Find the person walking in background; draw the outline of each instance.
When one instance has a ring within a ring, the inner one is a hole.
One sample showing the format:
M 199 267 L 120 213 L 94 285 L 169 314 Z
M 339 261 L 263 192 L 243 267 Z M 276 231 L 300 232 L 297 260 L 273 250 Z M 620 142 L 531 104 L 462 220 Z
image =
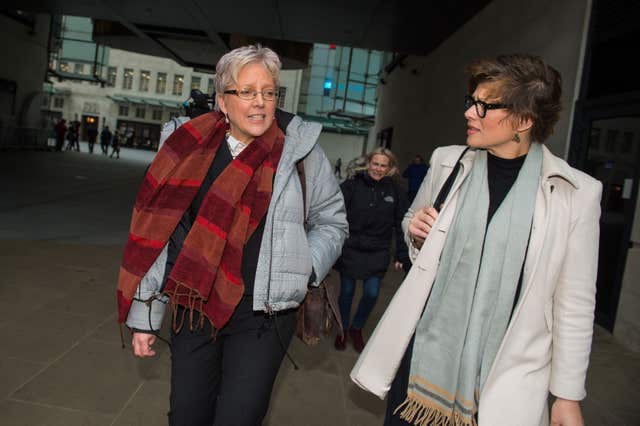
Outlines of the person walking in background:
M 90 155 L 91 154 L 93 153 L 95 143 L 97 139 L 98 131 L 96 126 L 94 125 L 93 125 L 87 129 L 88 147 Z
M 341 188 L 345 201 L 349 226 L 349 236 L 344 245 L 341 256 L 334 267 L 340 272 L 341 287 L 339 303 L 345 333 L 344 337 L 336 336 L 335 349 L 344 351 L 348 334 L 356 351 L 361 352 L 364 346 L 362 330 L 377 300 L 382 279 L 388 269 L 394 233 L 396 245 L 394 259 L 394 266 L 396 270 L 402 269 L 403 263 L 408 263 L 408 254 L 401 227 L 401 222 L 407 207 L 407 202 L 403 192 L 391 178 L 397 174 L 397 160 L 390 150 L 380 147 L 367 154 L 367 171 L 343 182 Z M 356 280 L 363 280 L 363 292 L 354 317 L 351 321 L 351 310 L 355 288 Z
M 561 74 L 537 56 L 516 54 L 475 61 L 467 66 L 469 93 L 464 99 L 467 145 L 436 148 L 431 159 L 431 167 L 403 222 L 414 265 L 396 293 L 350 376 L 356 383 L 381 397 L 389 390 L 385 426 L 425 425 L 534 426 L 584 426 L 579 401 L 585 397 L 585 380 L 592 341 L 598 256 L 601 183 L 556 157 L 543 144 L 552 133 L 561 111 Z M 547 406 L 550 394 L 554 395 L 550 419 Z
M 120 130 L 115 130 L 111 142 L 112 150 L 111 154 L 108 158 L 113 158 L 113 155 L 116 154 L 116 159 L 119 159 L 120 151 L 120 145 L 122 137 L 120 132 L 118 131 Z
M 80 124 L 81 124 L 78 120 L 74 120 L 69 127 L 70 139 L 69 139 L 71 147 L 70 148 L 71 150 L 75 149 L 77 151 L 75 152 L 80 152 L 79 139 L 79 132 Z
M 339 178 L 337 179 L 341 179 L 341 175 L 342 159 L 339 157 L 336 161 L 334 167 L 334 174 Z
M 318 142 L 321 125 L 304 122 L 301 118 L 275 109 L 281 64 L 276 52 L 258 45 L 237 48 L 220 57 L 215 69 L 216 111 L 205 113 L 179 126 L 152 161 L 135 203 L 129 239 L 126 246 L 118 286 L 119 320 L 132 328 L 134 355 L 142 357 L 154 356 L 155 331 L 160 327 L 167 296 L 172 304 L 170 426 L 260 426 L 269 406 L 273 383 L 295 330 L 298 305 L 303 301 L 309 285 L 318 286 L 338 256 L 348 230 L 343 199 L 330 164 Z M 297 163 L 305 170 L 299 174 Z
M 428 166 L 421 155 L 416 155 L 413 160 L 413 161 L 405 170 L 401 176 L 408 179 L 408 191 L 407 196 L 409 203 L 413 202 L 413 201 L 424 178 L 427 174 Z
M 63 149 L 65 138 L 67 131 L 66 120 L 62 117 L 54 127 L 56 134 L 56 143 L 55 150 L 59 152 Z
M 108 126 L 104 126 L 103 130 L 101 131 L 100 138 L 100 143 L 102 152 L 104 155 L 108 155 L 108 149 L 111 142 L 112 136 L 113 136 Z

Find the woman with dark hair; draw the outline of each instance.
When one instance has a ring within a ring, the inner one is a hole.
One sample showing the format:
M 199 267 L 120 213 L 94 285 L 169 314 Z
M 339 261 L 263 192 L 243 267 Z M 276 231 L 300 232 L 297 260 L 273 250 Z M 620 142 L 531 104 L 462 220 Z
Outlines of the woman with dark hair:
M 396 271 L 402 269 L 404 263 L 408 264 L 409 260 L 401 226 L 402 219 L 407 208 L 407 202 L 404 193 L 392 179 L 398 172 L 396 156 L 388 149 L 380 146 L 367 154 L 366 171 L 344 181 L 341 185 L 346 207 L 349 226 L 349 234 L 335 267 L 340 273 L 341 286 L 339 304 L 344 330 L 349 332 L 343 336 L 337 335 L 334 345 L 337 350 L 345 350 L 347 338 L 351 338 L 355 351 L 360 352 L 364 349 L 364 339 L 362 330 L 378 298 L 382 279 L 388 269 L 394 233 L 396 237 L 396 248 L 393 259 Z M 357 280 L 363 280 L 363 292 L 354 316 L 351 321 L 351 309 Z
M 432 425 L 535 426 L 551 424 L 564 426 L 583 425 L 579 401 L 585 397 L 585 377 L 589 358 L 593 326 L 600 209 L 601 184 L 552 154 L 544 145 L 560 116 L 561 80 L 558 72 L 538 57 L 527 55 L 507 55 L 473 62 L 468 66 L 469 92 L 464 101 L 467 126 L 467 145 L 435 149 L 427 175 L 402 224 L 414 264 L 353 370 L 352 380 L 381 397 L 389 391 L 386 425 Z M 547 403 L 549 392 L 555 397 L 549 418 Z M 448 196 L 440 203 L 441 195 L 444 186 Z
M 183 124 L 168 138 L 150 166 L 135 203 L 130 234 L 125 250 L 118 286 L 119 320 L 133 329 L 133 353 L 141 358 L 156 355 L 152 348 L 168 299 L 172 304 L 170 426 L 253 426 L 261 424 L 268 407 L 274 380 L 296 327 L 297 307 L 306 296 L 308 285 L 319 285 L 338 256 L 348 230 L 343 200 L 329 162 L 317 141 L 322 127 L 286 113 L 278 114 L 276 107 L 281 62 L 274 51 L 260 46 L 245 46 L 223 55 L 216 67 L 216 111 L 203 114 Z M 305 170 L 298 174 L 299 161 Z M 301 178 L 307 185 L 303 193 Z

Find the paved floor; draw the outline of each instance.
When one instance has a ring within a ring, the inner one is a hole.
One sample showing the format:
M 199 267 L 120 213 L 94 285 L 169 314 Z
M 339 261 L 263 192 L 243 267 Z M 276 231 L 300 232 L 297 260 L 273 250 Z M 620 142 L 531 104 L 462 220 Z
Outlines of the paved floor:
M 166 425 L 170 352 L 159 343 L 159 355 L 153 360 L 136 360 L 127 348 L 122 350 L 115 318 L 115 284 L 133 198 L 151 153 L 123 149 L 121 160 L 83 153 L 0 152 L 0 276 L 0 426 L 39 426 Z M 295 339 L 289 350 L 301 369 L 295 371 L 286 359 L 278 375 L 266 426 L 311 425 L 382 425 L 385 403 L 350 384 L 348 374 L 357 357 L 350 347 L 344 353 L 333 350 L 331 340 L 308 349 Z M 640 354 L 624 350 L 610 334 L 597 327 L 588 382 L 589 395 L 583 405 L 587 425 L 640 425 Z M 391 272 L 385 279 L 382 294 L 368 326 L 373 326 L 400 281 L 400 275 Z

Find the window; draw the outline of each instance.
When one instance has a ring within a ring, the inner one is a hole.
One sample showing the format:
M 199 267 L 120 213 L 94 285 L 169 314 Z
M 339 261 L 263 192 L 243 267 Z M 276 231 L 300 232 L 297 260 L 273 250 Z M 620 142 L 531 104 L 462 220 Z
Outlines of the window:
M 117 68 L 118 67 L 108 67 L 107 72 L 107 86 L 111 87 L 115 87 L 116 82 Z
M 146 113 L 146 109 L 143 107 L 138 107 L 136 108 L 136 112 L 135 114 L 136 118 L 143 118 L 144 120 Z
M 164 94 L 166 92 L 167 80 L 167 74 L 165 73 L 160 73 L 160 71 L 157 75 L 156 92 L 156 93 L 160 94 Z
M 63 72 L 70 72 L 70 68 L 68 62 L 64 61 L 61 61 L 59 64 L 59 70 Z
M 139 91 L 146 92 L 149 90 L 149 86 L 151 75 L 150 76 L 150 71 L 141 70 L 140 72 Z
M 119 115 L 122 116 L 128 116 L 129 112 L 129 107 L 126 105 L 120 105 L 119 108 Z
M 132 88 L 133 74 L 133 69 L 127 68 L 124 69 L 123 79 L 123 83 L 122 88 L 127 90 L 131 90 Z
M 208 81 L 207 93 L 210 95 L 214 93 L 215 89 L 214 88 L 214 80 L 213 78 L 209 78 Z
M 181 96 L 183 91 L 184 80 L 184 76 L 176 74 L 174 77 L 172 92 L 173 95 Z
M 280 108 L 284 108 L 285 103 L 286 91 L 287 90 L 286 87 L 280 87 L 278 92 L 277 107 Z
M 54 97 L 54 107 L 57 108 L 63 108 L 64 106 L 64 98 L 56 97 Z
M 191 84 L 191 90 L 200 90 L 201 81 L 201 77 L 193 76 L 192 75 Z
M 74 66 L 74 73 L 77 74 L 84 74 L 84 64 L 80 63 L 75 63 Z
M 152 113 L 152 119 L 155 120 L 161 120 L 162 118 L 162 110 L 153 110 Z

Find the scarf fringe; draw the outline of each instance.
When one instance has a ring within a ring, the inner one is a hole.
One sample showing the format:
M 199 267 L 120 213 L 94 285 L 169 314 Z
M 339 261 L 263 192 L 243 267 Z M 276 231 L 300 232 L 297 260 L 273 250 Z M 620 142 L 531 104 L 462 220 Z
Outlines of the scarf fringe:
M 407 397 L 404 402 L 399 405 L 394 411 L 393 415 L 399 415 L 400 418 L 416 426 L 477 426 L 477 422 L 475 416 L 465 417 L 461 413 L 457 411 L 446 413 L 435 407 L 429 406 L 411 397 Z
M 212 331 L 212 337 L 214 341 L 217 331 L 212 322 L 204 312 L 204 307 L 205 301 L 198 292 L 181 283 L 176 283 L 175 289 L 165 293 L 170 299 L 172 305 L 173 311 L 172 329 L 176 334 L 180 332 L 184 325 L 187 312 L 189 318 L 188 322 L 190 331 L 199 330 L 203 330 L 205 319 L 209 321 Z M 180 298 L 185 298 L 189 301 L 185 304 L 179 302 Z M 194 311 L 198 313 L 199 315 L 196 321 L 194 321 Z M 184 308 L 180 315 L 178 311 L 179 305 Z

